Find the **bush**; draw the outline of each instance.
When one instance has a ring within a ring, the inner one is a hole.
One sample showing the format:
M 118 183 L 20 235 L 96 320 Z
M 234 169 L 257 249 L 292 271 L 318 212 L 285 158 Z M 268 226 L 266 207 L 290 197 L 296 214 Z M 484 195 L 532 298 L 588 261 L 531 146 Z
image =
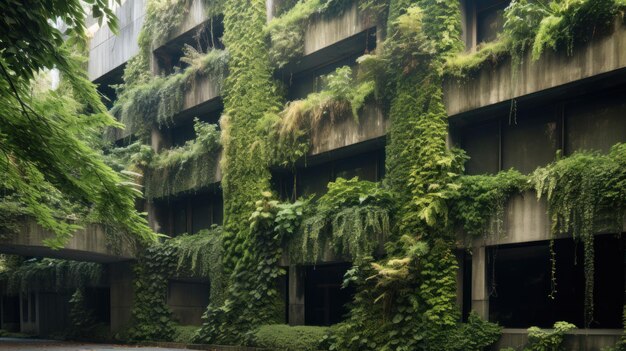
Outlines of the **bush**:
M 191 341 L 193 337 L 199 328 L 199 326 L 188 325 L 182 326 L 184 325 L 176 325 L 175 327 L 174 325 L 175 332 L 176 332 L 173 340 L 174 342 L 183 343 L 191 343 Z
M 328 327 L 299 326 L 291 326 L 280 324 L 274 325 L 265 325 L 260 327 L 254 334 L 254 346 L 266 348 L 278 351 L 310 351 L 319 350 L 321 342 L 328 330 Z

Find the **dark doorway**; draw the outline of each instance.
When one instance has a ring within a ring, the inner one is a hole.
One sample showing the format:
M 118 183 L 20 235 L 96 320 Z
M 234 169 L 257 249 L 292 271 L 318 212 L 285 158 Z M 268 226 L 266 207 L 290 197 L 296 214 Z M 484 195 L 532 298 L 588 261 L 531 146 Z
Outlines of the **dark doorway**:
M 351 267 L 351 263 L 343 263 L 339 264 L 334 264 L 311 266 L 306 268 L 305 313 L 305 325 L 313 325 L 328 326 L 342 321 L 343 317 L 347 312 L 347 304 L 351 301 L 354 294 L 354 289 L 350 287 L 346 288 L 342 288 L 343 277 L 347 270 Z
M 8 331 L 15 332 L 19 331 L 20 327 L 20 317 L 19 296 L 2 296 L 2 315 L 0 328 Z

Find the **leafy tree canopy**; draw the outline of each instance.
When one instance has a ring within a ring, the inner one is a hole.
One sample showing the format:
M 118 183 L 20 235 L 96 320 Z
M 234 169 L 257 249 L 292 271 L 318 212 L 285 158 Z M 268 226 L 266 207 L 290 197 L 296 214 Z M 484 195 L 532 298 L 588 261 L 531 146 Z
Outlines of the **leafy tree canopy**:
M 105 0 L 51 0 L 41 1 L 5 0 L 0 3 L 0 87 L 0 199 L 0 203 L 19 203 L 22 213 L 34 217 L 41 226 L 57 234 L 46 243 L 54 248 L 60 248 L 78 227 L 75 221 L 67 221 L 68 217 L 87 218 L 110 225 L 120 232 L 127 233 L 144 240 L 155 240 L 155 234 L 148 228 L 146 219 L 135 210 L 135 198 L 142 193 L 135 188 L 131 176 L 116 172 L 104 163 L 101 155 L 94 147 L 104 128 L 119 125 L 107 112 L 94 85 L 87 78 L 82 59 L 75 53 L 86 47 L 85 24 L 86 12 L 89 8 L 93 16 L 101 21 L 106 20 L 110 28 L 117 29 L 115 16 Z M 61 88 L 37 93 L 33 83 L 43 72 L 54 68 L 58 69 L 62 77 Z

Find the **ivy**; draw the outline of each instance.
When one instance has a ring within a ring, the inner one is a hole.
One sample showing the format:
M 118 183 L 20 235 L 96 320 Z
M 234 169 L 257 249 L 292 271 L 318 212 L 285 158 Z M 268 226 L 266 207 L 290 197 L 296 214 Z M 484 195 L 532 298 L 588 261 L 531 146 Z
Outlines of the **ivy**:
M 88 337 L 94 330 L 97 325 L 93 310 L 88 307 L 85 300 L 85 294 L 84 287 L 78 287 L 72 295 L 69 301 L 70 309 L 69 317 L 70 321 L 70 325 L 69 336 L 74 337 Z
M 524 349 L 527 351 L 558 351 L 565 350 L 562 345 L 565 334 L 569 331 L 576 328 L 576 326 L 570 323 L 564 322 L 556 322 L 553 327 L 552 331 L 543 330 L 537 327 L 532 327 L 528 329 L 528 347 Z
M 132 132 L 142 131 L 146 132 L 145 128 L 152 126 L 166 126 L 174 123 L 174 116 L 183 110 L 184 96 L 188 89 L 194 86 L 195 81 L 201 79 L 209 79 L 219 92 L 228 70 L 229 55 L 227 50 L 211 49 L 206 53 L 201 53 L 189 46 L 185 46 L 185 55 L 181 60 L 189 65 L 185 70 L 166 76 L 157 76 L 131 84 L 128 76 L 132 74 L 127 71 L 125 75 L 126 84 L 121 87 L 118 99 L 111 110 L 112 114 Z
M 208 278 L 211 286 L 211 301 L 220 301 L 223 297 L 223 293 L 225 284 L 222 266 L 220 264 L 223 255 L 222 240 L 222 230 L 218 226 L 208 230 L 203 230 L 193 235 L 183 235 L 146 248 L 143 252 L 134 268 L 135 278 L 134 284 L 135 294 L 135 300 L 131 311 L 132 317 L 132 327 L 129 332 L 129 338 L 136 341 L 141 340 L 159 340 L 170 341 L 176 335 L 170 309 L 167 304 L 167 292 L 169 279 L 176 277 L 193 277 Z
M 328 192 L 318 199 L 316 208 L 305 216 L 298 233 L 291 241 L 289 255 L 293 262 L 319 262 L 322 258 L 322 254 L 327 250 L 332 250 L 339 256 L 355 260 L 370 256 L 385 242 L 391 231 L 390 224 L 393 211 L 393 195 L 376 183 L 365 181 L 361 181 L 356 177 L 349 180 L 339 178 L 334 182 L 328 183 Z
M 271 39 L 271 45 L 269 49 L 269 56 L 273 65 L 279 68 L 283 67 L 293 60 L 302 56 L 304 52 L 304 34 L 309 22 L 316 16 L 335 14 L 341 13 L 347 6 L 352 4 L 352 1 L 332 0 L 299 0 L 291 8 L 269 22 L 265 30 L 269 35 Z
M 250 231 L 242 245 L 244 254 L 238 261 L 231 276 L 231 280 L 226 293 L 226 299 L 223 304 L 216 304 L 212 302 L 207 309 L 205 321 L 195 341 L 217 344 L 232 344 L 239 345 L 252 342 L 254 329 L 263 323 L 279 323 L 282 313 L 278 290 L 275 283 L 278 277 L 284 274 L 284 270 L 277 265 L 281 255 L 284 238 L 289 235 L 297 228 L 301 210 L 297 208 L 300 204 L 281 204 L 277 201 L 272 199 L 271 192 L 263 192 L 261 200 L 256 202 L 256 208 L 249 217 Z
M 585 325 L 589 326 L 593 319 L 594 267 L 594 233 L 603 225 L 616 232 L 621 231 L 626 207 L 626 175 L 624 171 L 626 152 L 626 145 L 617 143 L 606 156 L 590 152 L 578 152 L 566 158 L 559 159 L 545 167 L 537 169 L 530 177 L 530 182 L 535 189 L 538 197 L 546 197 L 548 205 L 548 214 L 552 222 L 552 235 L 571 233 L 574 239 L 581 241 L 584 245 L 585 289 Z M 553 295 L 556 290 L 554 253 L 552 248 L 552 261 Z
M 285 166 L 293 165 L 299 159 L 306 155 L 310 147 L 310 140 L 312 131 L 320 129 L 325 123 L 330 127 L 350 114 L 357 123 L 359 119 L 359 113 L 368 99 L 374 94 L 375 84 L 373 80 L 367 79 L 358 79 L 349 66 L 342 66 L 321 79 L 321 83 L 324 88 L 319 92 L 311 93 L 304 99 L 288 102 L 283 110 L 278 115 L 267 114 L 261 124 L 269 124 L 270 141 L 273 163 Z
M 458 196 L 452 204 L 453 216 L 455 220 L 470 237 L 485 236 L 491 233 L 501 236 L 505 234 L 504 229 L 504 213 L 506 202 L 512 195 L 522 193 L 530 188 L 527 177 L 523 175 L 518 171 L 513 169 L 500 172 L 494 176 L 486 175 L 463 176 L 459 179 L 461 186 Z
M 31 259 L 0 273 L 0 280 L 5 291 L 10 294 L 17 294 L 21 292 L 34 291 L 67 292 L 71 292 L 78 288 L 84 287 L 88 282 L 96 284 L 102 283 L 105 276 L 103 265 L 95 263 L 43 258 L 45 259 Z

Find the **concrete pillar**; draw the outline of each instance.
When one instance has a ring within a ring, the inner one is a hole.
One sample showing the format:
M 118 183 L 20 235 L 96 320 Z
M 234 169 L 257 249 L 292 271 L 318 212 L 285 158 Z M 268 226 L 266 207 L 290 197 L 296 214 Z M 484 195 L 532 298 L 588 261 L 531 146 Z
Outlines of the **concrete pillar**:
M 489 300 L 487 284 L 486 253 L 486 246 L 481 246 L 472 248 L 472 287 L 471 291 L 472 295 L 472 310 L 476 312 L 483 319 L 488 320 L 489 314 Z
M 110 305 L 111 331 L 116 332 L 120 331 L 130 323 L 131 317 L 131 310 L 134 299 L 133 281 L 134 275 L 132 268 L 132 264 L 129 260 L 124 262 L 114 263 L 109 264 L 110 280 Z
M 288 275 L 289 289 L 289 325 L 305 325 L 305 271 L 304 267 L 294 265 L 290 265 Z

